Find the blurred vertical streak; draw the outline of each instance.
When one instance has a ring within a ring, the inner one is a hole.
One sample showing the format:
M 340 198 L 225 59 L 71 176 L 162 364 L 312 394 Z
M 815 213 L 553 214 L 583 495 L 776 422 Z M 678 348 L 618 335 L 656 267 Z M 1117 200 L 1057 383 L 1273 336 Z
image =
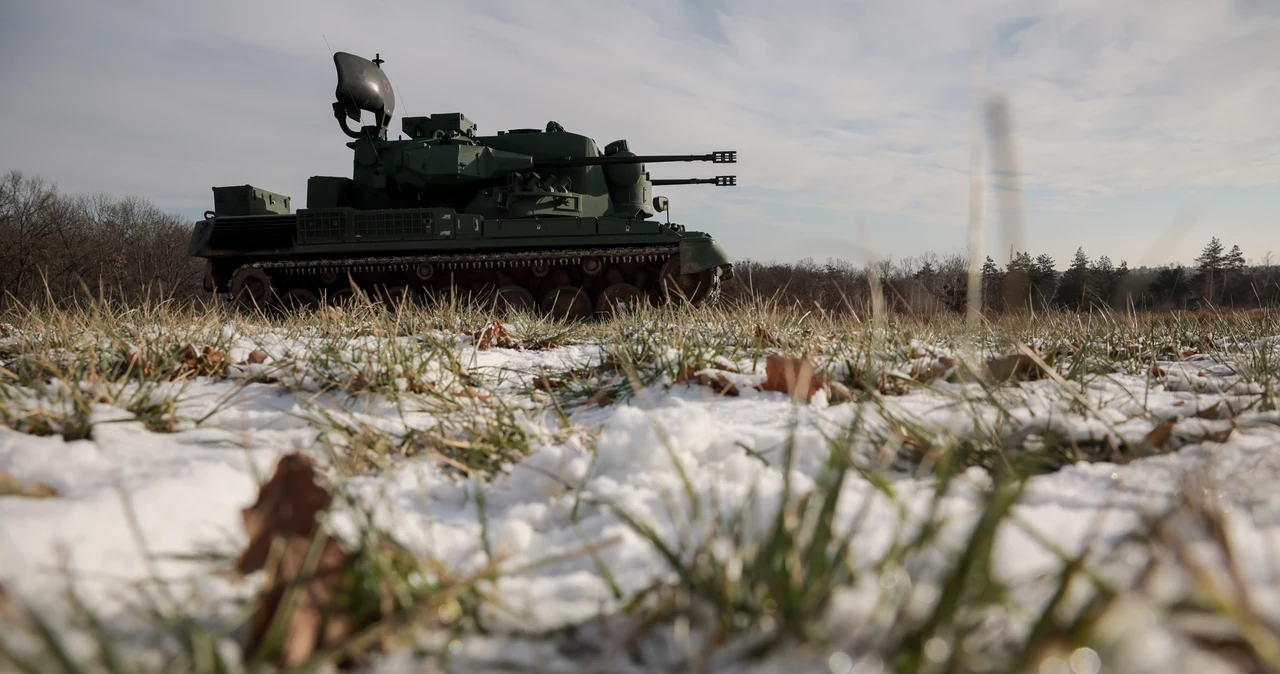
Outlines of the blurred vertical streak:
M 969 217 L 968 228 L 968 280 L 966 300 L 966 327 L 972 336 L 976 328 L 983 306 L 981 269 L 983 257 L 983 199 L 985 187 L 983 177 L 983 144 L 980 103 L 982 99 L 982 64 L 980 52 L 975 48 L 973 55 L 972 85 L 974 96 L 971 128 Z
M 984 114 L 988 141 L 991 151 L 991 174 L 993 178 L 993 188 L 1002 238 L 1002 245 L 1010 248 L 1010 263 L 1015 254 L 1024 250 L 1021 194 L 1019 185 L 1012 117 L 1006 97 L 1000 94 L 993 94 L 987 97 Z M 1017 284 L 1025 287 L 1007 287 L 1003 289 L 1007 307 L 1019 304 L 1024 292 L 1030 299 L 1030 289 L 1028 280 L 1019 275 L 1006 274 L 1006 286 Z
M 1022 251 L 1024 247 L 1022 217 L 1022 207 L 1011 113 L 1006 96 L 999 94 L 988 95 L 985 107 L 985 119 L 991 154 L 993 183 L 1004 246 L 1012 246 L 1015 251 Z
M 859 215 L 858 220 L 859 229 L 863 240 L 867 262 L 867 274 L 872 330 L 871 344 L 873 353 L 876 352 L 877 343 L 884 320 L 884 299 L 881 285 L 879 261 L 871 242 L 868 228 L 864 218 Z

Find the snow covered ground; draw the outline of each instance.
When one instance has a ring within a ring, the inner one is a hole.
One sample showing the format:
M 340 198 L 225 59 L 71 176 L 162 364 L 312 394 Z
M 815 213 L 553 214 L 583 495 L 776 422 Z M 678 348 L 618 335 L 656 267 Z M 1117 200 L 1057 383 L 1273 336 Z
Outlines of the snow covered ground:
M 566 646 L 569 641 L 605 643 L 610 639 L 581 625 L 620 612 L 638 591 L 678 576 L 658 548 L 617 515 L 618 510 L 649 524 L 672 545 L 703 543 L 712 524 L 753 505 L 757 531 L 765 531 L 788 483 L 797 493 L 813 489 L 833 450 L 847 453 L 873 480 L 854 472 L 841 483 L 835 528 L 847 535 L 858 580 L 833 592 L 826 616 L 813 616 L 836 637 L 829 647 L 753 662 L 765 670 L 873 671 L 884 654 L 872 640 L 884 597 L 911 588 L 910 610 L 925 617 L 941 598 L 949 556 L 938 552 L 963 546 L 983 513 L 993 474 L 978 465 L 965 470 L 935 505 L 937 478 L 925 447 L 953 447 L 965 440 L 1047 458 L 1074 446 L 1076 460 L 1028 479 L 1022 497 L 999 527 L 990 574 L 1011 588 L 1010 613 L 991 629 L 995 641 L 1024 639 L 1067 558 L 1087 552 L 1091 568 L 1118 587 L 1132 586 L 1152 553 L 1132 537 L 1151 530 L 1147 520 L 1198 497 L 1218 508 L 1249 603 L 1262 622 L 1280 626 L 1280 440 L 1280 415 L 1260 403 L 1267 395 L 1221 356 L 1162 357 L 1143 374 L 1101 373 L 1066 382 L 1047 377 L 990 389 L 962 377 L 932 376 L 897 394 L 841 398 L 827 390 L 798 405 L 785 393 L 754 388 L 766 379 L 765 363 L 745 351 L 718 355 L 703 368 L 737 390 L 728 396 L 694 378 L 679 382 L 653 368 L 638 392 L 591 402 L 586 394 L 624 376 L 607 367 L 617 343 L 591 340 L 539 350 L 477 346 L 471 336 L 436 332 L 428 337 L 446 345 L 396 371 L 386 358 L 367 360 L 383 340 L 412 343 L 423 336 L 350 337 L 343 358 L 323 354 L 304 334 L 224 328 L 227 361 L 243 364 L 259 348 L 264 362 L 229 366 L 224 375 L 187 377 L 138 394 L 141 383 L 91 403 L 85 419 L 92 432 L 80 440 L 0 428 L 0 469 L 21 484 L 43 483 L 58 491 L 55 498 L 0 497 L 0 585 L 18 602 L 58 614 L 69 576 L 92 610 L 123 625 L 146 624 L 136 605 L 153 573 L 171 582 L 191 610 L 219 614 L 230 597 L 249 598 L 255 586 L 218 573 L 205 554 L 234 557 L 245 545 L 240 516 L 282 455 L 303 450 L 321 462 L 332 485 L 375 510 L 377 521 L 415 551 L 462 573 L 501 556 L 504 571 L 485 614 L 496 635 L 460 639 L 451 650 L 476 662 L 511 659 L 564 672 L 600 653 Z M 1117 615 L 1098 647 L 1106 671 L 1231 671 L 1232 660 L 1206 655 L 1157 609 L 1199 586 L 1191 573 L 1169 571 Z M 529 454 L 492 477 L 465 474 L 455 466 L 465 441 L 442 461 L 437 453 L 400 451 L 376 458 L 377 470 L 334 459 L 357 456 L 370 438 L 438 434 L 446 427 L 465 440 L 492 432 L 527 443 Z M 43 410 L 61 419 L 71 404 L 52 381 L 48 390 L 8 385 L 3 403 L 11 419 Z M 1226 577 L 1212 536 L 1193 522 L 1177 529 L 1219 580 Z M 946 520 L 929 550 L 893 564 L 884 560 L 926 522 Z M 906 377 L 916 368 L 954 369 L 953 353 L 925 349 L 895 366 Z M 610 668 L 662 669 L 678 659 L 678 635 L 663 655 L 625 658 Z M 168 415 L 125 404 L 141 398 L 178 401 Z M 1061 666 L 1091 668 L 1089 652 L 1066 650 Z M 850 364 L 814 358 L 835 379 L 847 376 Z M 926 658 L 944 660 L 951 643 L 929 641 Z M 343 511 L 334 526 L 354 533 L 355 519 Z M 399 652 L 383 663 L 389 671 L 409 661 Z M 576 624 L 575 636 L 537 637 Z M 724 671 L 742 669 L 725 655 Z M 998 451 L 979 463 L 1003 462 Z M 347 391 L 324 385 L 347 380 Z

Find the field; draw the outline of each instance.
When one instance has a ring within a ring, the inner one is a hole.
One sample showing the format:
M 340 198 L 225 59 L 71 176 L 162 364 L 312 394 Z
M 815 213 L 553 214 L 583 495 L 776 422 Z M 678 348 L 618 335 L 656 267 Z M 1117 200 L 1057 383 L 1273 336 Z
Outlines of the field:
M 966 325 L 964 317 L 826 316 L 755 302 L 713 309 L 653 309 L 571 326 L 524 315 L 499 319 L 458 300 L 427 307 L 358 306 L 290 317 L 150 305 L 10 309 L 0 329 L 0 666 L 4 671 L 237 672 L 270 662 L 296 672 L 343 662 L 373 671 L 730 672 L 1028 671 L 1046 673 L 1280 671 L 1280 412 L 1280 314 L 1269 311 L 1160 314 L 1054 313 L 1007 315 Z

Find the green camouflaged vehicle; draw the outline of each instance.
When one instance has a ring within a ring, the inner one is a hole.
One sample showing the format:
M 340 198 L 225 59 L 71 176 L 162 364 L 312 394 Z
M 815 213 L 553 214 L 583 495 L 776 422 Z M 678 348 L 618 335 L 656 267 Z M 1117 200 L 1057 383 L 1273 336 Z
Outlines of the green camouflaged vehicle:
M 412 298 L 455 291 L 489 297 L 504 306 L 541 311 L 562 318 L 584 318 L 632 302 L 715 301 L 722 280 L 732 277 L 732 263 L 711 236 L 654 217 L 669 208 L 666 197 L 652 195 L 653 186 L 695 184 L 736 186 L 736 176 L 665 180 L 650 179 L 644 164 L 663 162 L 736 163 L 736 152 L 724 151 L 701 155 L 635 155 L 621 139 L 599 149 L 595 141 L 551 122 L 543 129 L 519 129 L 479 136 L 476 125 L 459 112 L 403 118 L 401 140 L 386 139 L 396 97 L 377 57 L 372 61 L 340 51 L 334 57 L 338 80 L 333 110 L 354 154 L 352 177 L 313 176 L 308 179 L 306 207 L 291 213 L 289 197 L 247 185 L 214 188 L 214 207 L 193 230 L 189 253 L 208 260 L 205 289 L 242 304 L 312 307 L 349 298 L 356 288 L 375 298 Z M 347 120 L 360 123 L 362 111 L 373 113 L 376 123 L 352 131 Z

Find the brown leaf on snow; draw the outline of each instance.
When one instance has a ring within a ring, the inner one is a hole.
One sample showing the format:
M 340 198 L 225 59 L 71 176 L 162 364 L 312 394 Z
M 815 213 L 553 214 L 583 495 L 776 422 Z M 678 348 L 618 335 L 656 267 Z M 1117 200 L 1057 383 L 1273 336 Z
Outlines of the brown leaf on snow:
M 1194 416 L 1201 419 L 1212 420 L 1230 419 L 1234 417 L 1233 410 L 1221 401 L 1220 401 L 1209 407 L 1197 411 Z
M 245 364 L 259 364 L 264 363 L 268 355 L 266 352 L 261 349 L 256 349 L 249 354 L 244 363 Z
M 824 374 L 816 371 L 812 363 L 806 359 L 784 357 L 776 355 L 768 355 L 766 361 L 766 380 L 756 388 L 762 391 L 773 391 L 786 393 L 796 400 L 810 401 L 816 392 L 824 388 L 826 383 Z
M 471 333 L 476 348 L 482 350 L 495 347 L 500 348 L 515 348 L 517 344 L 503 324 L 495 319 L 481 330 Z
M 464 397 L 473 399 L 479 402 L 485 402 L 489 400 L 491 396 L 472 386 L 465 386 L 460 390 L 454 392 L 455 397 Z
M 546 391 L 549 391 L 555 388 L 559 388 L 564 386 L 564 382 L 560 380 L 549 377 L 545 375 L 539 375 L 534 377 L 532 384 L 535 389 Z
M 593 393 L 591 397 L 587 401 L 588 404 L 595 404 L 601 407 L 606 406 L 614 402 L 614 397 L 607 389 L 599 389 Z
M 150 377 L 154 372 L 154 361 L 144 356 L 143 352 L 139 350 L 128 354 L 125 361 L 125 370 L 141 377 Z
M 986 368 L 989 375 L 995 382 L 1003 382 L 1011 380 L 1037 380 L 1042 378 L 1046 373 L 1029 355 L 1020 353 L 987 360 Z
M 350 596 L 352 559 L 337 540 L 320 531 L 318 517 L 331 503 L 330 493 L 318 483 L 312 462 L 302 454 L 294 453 L 281 458 L 271 479 L 261 487 L 256 503 L 242 510 L 243 525 L 250 542 L 237 561 L 237 570 L 244 575 L 263 569 L 267 574 L 265 592 L 251 618 L 245 646 L 246 659 L 266 645 L 267 633 L 281 608 L 287 589 L 296 586 L 292 607 L 284 617 L 284 630 L 273 659 L 283 668 L 293 667 L 307 661 L 316 651 L 332 647 L 355 634 L 361 627 L 345 607 L 345 599 Z M 316 561 L 306 559 L 314 540 L 320 546 Z
M 1158 365 L 1153 364 L 1150 369 L 1150 374 L 1152 377 L 1161 378 L 1166 376 L 1166 371 Z
M 1147 446 L 1152 449 L 1166 449 L 1172 437 L 1173 429 L 1176 420 L 1171 420 L 1156 425 L 1144 438 L 1143 445 Z
M 726 378 L 722 372 L 718 371 L 711 372 L 699 371 L 694 364 L 686 364 L 673 381 L 673 383 L 695 382 L 700 385 L 709 387 L 718 393 L 731 396 L 740 395 L 737 386 Z
M 721 395 L 732 396 L 739 396 L 739 391 L 736 384 L 725 377 L 723 373 L 719 372 L 710 373 L 706 372 L 702 372 L 697 375 L 696 379 L 699 384 L 710 388 Z
M 913 379 L 924 383 L 928 383 L 947 375 L 955 365 L 955 360 L 947 356 L 942 356 L 932 360 L 920 359 L 913 362 L 911 373 Z
M 697 368 L 691 363 L 687 363 L 677 374 L 672 383 L 684 383 L 684 382 L 696 379 Z
M 194 345 L 188 344 L 183 349 L 181 353 L 182 362 L 175 366 L 170 378 L 179 378 L 187 375 L 206 376 L 218 376 L 225 375 L 228 359 L 219 351 L 210 346 L 205 346 L 202 350 L 198 350 Z
M 832 381 L 830 384 L 829 401 L 832 405 L 853 401 L 854 397 L 852 390 L 843 383 Z
M 774 336 L 761 326 L 757 325 L 754 329 L 754 335 L 756 339 L 768 346 L 777 346 L 781 343 Z
M 53 487 L 43 483 L 35 482 L 24 484 L 7 472 L 0 471 L 0 496 L 14 496 L 26 498 L 54 498 L 60 496 L 59 492 Z
M 272 543 L 276 537 L 300 536 L 309 540 L 316 531 L 318 515 L 329 507 L 331 500 L 329 492 L 316 482 L 316 474 L 311 460 L 303 454 L 293 453 L 281 458 L 272 477 L 260 488 L 257 500 L 252 506 L 242 509 L 242 522 L 250 543 L 238 560 L 237 567 L 242 575 L 263 569 Z

